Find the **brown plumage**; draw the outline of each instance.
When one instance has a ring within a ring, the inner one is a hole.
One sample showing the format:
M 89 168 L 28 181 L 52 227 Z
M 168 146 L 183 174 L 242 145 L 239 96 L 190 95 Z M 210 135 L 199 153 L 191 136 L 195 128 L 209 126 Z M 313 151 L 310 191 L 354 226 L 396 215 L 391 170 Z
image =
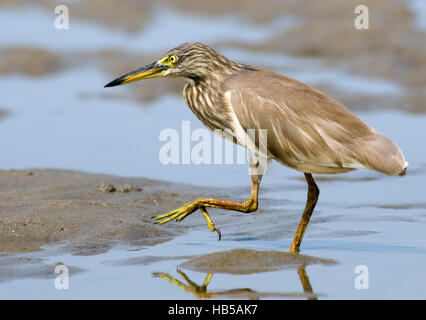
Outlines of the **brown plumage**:
M 271 157 L 284 165 L 306 173 L 340 173 L 363 167 L 381 172 L 390 175 L 395 175 L 403 173 L 407 164 L 401 151 L 391 140 L 363 122 L 340 103 L 321 92 L 299 81 L 284 76 L 265 69 L 257 68 L 253 71 L 242 71 L 225 79 L 222 86 L 224 92 L 223 99 L 233 113 L 237 116 L 239 123 L 244 130 L 251 129 L 266 129 L 268 134 L 267 139 L 268 147 Z M 269 85 L 258 85 L 265 82 Z M 252 81 L 256 77 L 256 82 Z
M 282 164 L 304 173 L 308 186 L 307 203 L 290 249 L 293 253 L 298 251 L 306 228 L 319 196 L 319 190 L 311 174 L 342 173 L 359 168 L 367 168 L 391 175 L 404 175 L 408 164 L 398 146 L 389 139 L 362 121 L 340 103 L 318 90 L 306 84 L 263 68 L 241 64 L 228 59 L 215 50 L 201 43 L 186 43 L 171 50 L 161 59 L 151 64 L 124 75 L 110 82 L 106 87 L 114 86 L 152 77 L 177 77 L 185 80 L 184 98 L 190 108 L 201 122 L 211 130 L 220 129 L 225 138 L 231 139 L 250 149 L 262 149 L 259 139 L 252 139 L 248 132 L 253 129 L 256 137 L 260 137 L 262 130 L 266 130 L 266 149 L 263 154 L 265 158 L 275 160 Z M 245 213 L 255 211 L 258 206 L 258 192 L 263 172 L 259 173 L 256 163 L 250 163 L 252 190 L 249 199 L 243 203 L 206 198 L 200 198 L 166 214 L 155 217 L 161 225 L 175 219 L 179 222 L 192 213 L 200 209 L 211 231 L 217 231 L 220 239 L 220 233 L 205 209 L 209 207 L 240 211 Z

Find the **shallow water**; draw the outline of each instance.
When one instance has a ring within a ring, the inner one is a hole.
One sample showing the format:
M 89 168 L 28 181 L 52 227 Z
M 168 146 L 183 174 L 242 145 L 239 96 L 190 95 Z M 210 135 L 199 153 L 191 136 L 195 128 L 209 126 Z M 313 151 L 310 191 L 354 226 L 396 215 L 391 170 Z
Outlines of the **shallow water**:
M 181 132 L 182 122 L 189 119 L 192 131 L 203 127 L 180 98 L 170 96 L 142 105 L 133 100 L 106 99 L 104 86 L 111 78 L 95 68 L 77 68 L 39 78 L 11 75 L 0 77 L 2 92 L 1 108 L 7 111 L 7 116 L 0 120 L 0 169 L 60 168 L 128 176 L 138 176 L 197 185 L 234 188 L 228 192 L 234 196 L 246 197 L 250 191 L 247 164 L 217 165 L 163 165 L 159 160 L 159 150 L 165 144 L 159 140 L 160 131 L 167 128 Z M 302 254 L 337 261 L 333 265 L 314 264 L 306 267 L 306 274 L 315 295 L 321 299 L 347 299 L 426 298 L 426 244 L 424 234 L 426 223 L 426 193 L 424 185 L 426 170 L 424 139 L 425 116 L 392 111 L 356 113 L 365 121 L 394 140 L 402 149 L 410 165 L 406 177 L 389 177 L 363 170 L 343 175 L 318 178 L 321 196 L 303 243 Z M 149 247 L 116 247 L 103 254 L 86 256 L 58 253 L 57 246 L 46 246 L 44 252 L 23 254 L 30 259 L 41 258 L 44 265 L 52 268 L 52 274 L 39 278 L 32 276 L 0 282 L 0 298 L 106 298 L 189 299 L 198 297 L 164 280 L 153 276 L 153 272 L 162 272 L 181 280 L 176 268 L 187 259 L 182 257 L 239 248 L 287 251 L 306 197 L 306 185 L 301 174 L 272 163 L 262 182 L 260 200 L 267 199 L 276 216 L 275 226 L 269 230 L 262 230 L 262 213 L 258 213 L 257 224 L 245 224 L 244 216 L 236 214 L 232 225 L 221 225 L 223 238 L 221 242 L 205 228 L 197 229 L 164 243 Z M 160 10 L 148 28 L 135 35 L 105 29 L 95 24 L 75 21 L 66 38 L 58 38 L 58 32 L 52 28 L 51 17 L 43 11 L 0 10 L 0 22 L 27 21 L 47 37 L 34 37 L 29 28 L 17 29 L 14 37 L 7 38 L 7 33 L 0 34 L 0 42 L 5 45 L 20 44 L 35 45 L 56 50 L 106 48 L 126 45 L 126 50 L 139 50 L 163 33 L 161 21 L 170 19 L 172 26 L 187 28 L 193 24 L 200 26 L 197 40 L 209 41 L 237 39 L 248 43 L 268 39 L 277 25 L 284 26 L 291 20 L 279 19 L 266 26 L 256 26 L 224 16 L 220 25 L 213 19 L 186 16 L 167 10 Z M 279 71 L 315 85 L 325 83 L 355 94 L 378 95 L 399 95 L 404 89 L 389 79 L 374 79 L 352 75 L 342 70 L 325 67 L 320 60 L 289 57 L 265 52 L 270 67 L 280 67 Z M 264 298 L 308 298 L 296 267 L 241 275 L 215 273 L 207 289 L 216 293 L 226 291 L 243 288 L 249 288 Z M 69 290 L 55 290 L 53 267 L 58 261 L 82 271 L 71 274 Z M 366 265 L 369 271 L 369 290 L 359 290 L 354 287 L 357 265 Z M 254 64 L 259 56 L 228 46 L 223 51 L 228 57 Z M 153 49 L 165 49 L 186 39 L 178 38 L 171 40 L 162 37 Z M 182 269 L 189 278 L 199 284 L 205 280 L 206 273 Z M 129 87 L 118 87 L 113 92 L 121 97 L 130 93 Z M 247 290 L 238 297 L 246 298 Z M 219 217 L 227 214 L 217 211 Z
M 218 243 L 215 236 L 204 230 L 192 232 L 165 243 L 151 247 L 128 250 L 119 247 L 102 254 L 90 256 L 62 255 L 48 256 L 49 251 L 39 254 L 26 254 L 26 256 L 47 256 L 44 262 L 52 267 L 52 275 L 41 279 L 28 278 L 1 283 L 0 298 L 71 299 L 102 298 L 109 299 L 190 299 L 200 297 L 195 294 L 172 284 L 166 280 L 154 276 L 154 273 L 165 273 L 185 284 L 184 280 L 178 273 L 178 267 L 192 281 L 200 285 L 206 277 L 206 272 L 198 272 L 179 267 L 186 259 L 178 256 L 196 255 L 236 248 L 248 248 L 258 250 L 287 250 L 290 240 L 225 239 Z M 402 223 L 382 221 L 373 225 L 381 225 L 379 234 L 356 236 L 349 235 L 321 237 L 314 239 L 307 237 L 304 242 L 303 254 L 334 260 L 336 264 L 327 265 L 315 264 L 305 267 L 306 275 L 316 297 L 320 299 L 425 299 L 424 284 L 426 280 L 423 270 L 426 250 L 413 241 L 398 242 L 398 233 L 391 229 L 394 223 L 401 230 Z M 206 290 L 220 298 L 247 298 L 247 291 L 231 294 L 230 291 L 243 288 L 249 288 L 255 296 L 263 298 L 309 298 L 308 293 L 303 291 L 303 285 L 296 266 L 275 271 L 269 271 L 247 274 L 215 273 Z M 71 268 L 81 268 L 85 270 L 70 277 L 68 290 L 56 290 L 54 284 L 53 266 L 59 262 Z M 354 284 L 357 275 L 354 268 L 360 264 L 368 267 L 369 281 L 369 290 L 357 290 Z M 425 218 L 413 228 L 412 221 L 410 227 L 404 230 L 413 233 L 419 232 L 424 228 Z M 356 215 L 349 221 L 354 228 L 361 226 L 365 228 L 365 221 Z M 332 222 L 327 224 L 328 230 L 337 225 Z M 315 223 L 314 230 L 319 228 Z

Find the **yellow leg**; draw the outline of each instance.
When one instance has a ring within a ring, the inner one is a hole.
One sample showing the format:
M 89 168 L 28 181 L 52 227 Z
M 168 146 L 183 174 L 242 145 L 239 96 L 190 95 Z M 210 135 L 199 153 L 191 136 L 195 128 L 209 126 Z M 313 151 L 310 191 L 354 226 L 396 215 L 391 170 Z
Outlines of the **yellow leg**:
M 260 178 L 257 180 L 253 180 L 251 194 L 249 200 L 243 203 L 207 198 L 201 198 L 187 203 L 177 209 L 173 210 L 168 213 L 161 215 L 155 217 L 156 223 L 160 224 L 164 224 L 175 219 L 178 223 L 194 212 L 200 209 L 205 219 L 210 230 L 218 233 L 220 241 L 221 235 L 220 230 L 215 225 L 207 212 L 206 207 L 218 208 L 222 209 L 238 211 L 248 213 L 257 210 L 258 204 L 258 195 Z
M 301 219 L 297 230 L 290 248 L 290 252 L 299 252 L 300 245 L 302 241 L 305 232 L 311 216 L 317 202 L 319 194 L 319 190 L 311 174 L 305 172 L 305 177 L 308 184 L 308 190 L 306 206 Z

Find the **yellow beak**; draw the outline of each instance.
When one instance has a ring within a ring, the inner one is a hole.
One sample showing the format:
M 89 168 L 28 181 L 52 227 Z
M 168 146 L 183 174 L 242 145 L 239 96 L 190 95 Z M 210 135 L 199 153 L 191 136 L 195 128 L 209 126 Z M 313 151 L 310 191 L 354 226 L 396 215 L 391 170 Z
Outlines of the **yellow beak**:
M 153 63 L 133 71 L 126 74 L 115 79 L 106 85 L 104 87 L 111 87 L 121 85 L 140 80 L 145 79 L 160 77 L 164 75 L 169 66 L 161 64 L 158 61 Z

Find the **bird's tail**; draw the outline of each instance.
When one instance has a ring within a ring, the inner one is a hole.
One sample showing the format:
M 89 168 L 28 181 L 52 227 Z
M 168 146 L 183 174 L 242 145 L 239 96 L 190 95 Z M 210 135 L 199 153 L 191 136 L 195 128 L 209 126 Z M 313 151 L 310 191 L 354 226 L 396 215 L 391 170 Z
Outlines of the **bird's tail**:
M 364 166 L 371 169 L 381 172 L 388 175 L 400 175 L 402 176 L 406 174 L 406 170 L 409 164 L 405 159 L 403 154 L 398 146 L 391 140 L 385 136 L 377 132 L 376 138 L 368 142 L 367 148 L 364 149 L 366 154 L 362 157 Z

